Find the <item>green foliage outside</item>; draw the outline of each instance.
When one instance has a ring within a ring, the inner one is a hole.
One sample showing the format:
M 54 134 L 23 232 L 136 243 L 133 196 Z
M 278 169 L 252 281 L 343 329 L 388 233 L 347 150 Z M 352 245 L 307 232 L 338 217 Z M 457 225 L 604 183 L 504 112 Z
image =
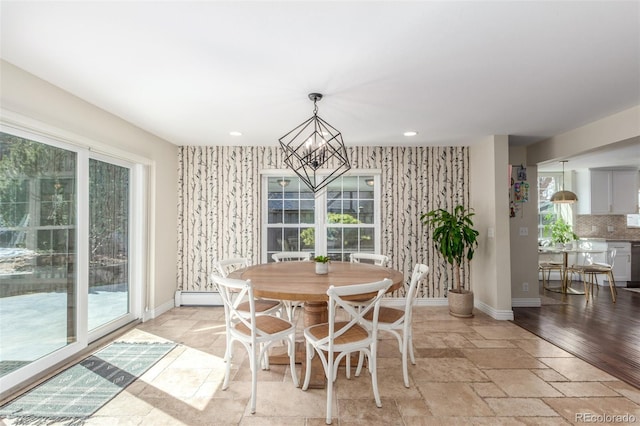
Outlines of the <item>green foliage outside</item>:
M 71 225 L 75 220 L 75 215 L 71 212 L 75 190 L 75 163 L 76 153 L 0 132 L 0 176 L 4 177 L 0 181 L 0 227 L 18 227 L 36 224 L 58 226 Z M 32 202 L 40 203 L 40 217 L 36 218 L 33 212 L 28 209 Z M 31 183 L 36 181 L 40 184 L 34 187 Z
M 0 215 L 0 228 L 30 228 L 32 232 L 36 232 L 43 227 L 62 226 L 73 230 L 76 226 L 75 212 L 76 206 L 76 153 L 74 152 L 0 132 Z M 90 248 L 92 255 L 102 254 L 117 257 L 123 253 L 116 247 L 122 247 L 128 238 L 128 213 L 129 173 L 128 169 L 96 160 L 90 160 L 89 186 Z M 27 247 L 41 251 L 51 251 L 43 249 L 49 245 L 44 241 L 36 243 L 36 247 Z M 33 211 L 33 206 L 38 206 L 39 214 Z M 11 238 L 7 238 L 4 244 L 11 244 Z
M 328 213 L 328 223 L 337 224 L 357 224 L 361 222 L 353 216 L 349 214 Z M 300 237 L 303 243 L 307 246 L 313 247 L 315 244 L 315 228 L 311 227 L 312 228 L 307 228 L 300 233 Z M 339 230 L 332 228 L 328 228 L 328 240 L 336 240 L 339 235 Z

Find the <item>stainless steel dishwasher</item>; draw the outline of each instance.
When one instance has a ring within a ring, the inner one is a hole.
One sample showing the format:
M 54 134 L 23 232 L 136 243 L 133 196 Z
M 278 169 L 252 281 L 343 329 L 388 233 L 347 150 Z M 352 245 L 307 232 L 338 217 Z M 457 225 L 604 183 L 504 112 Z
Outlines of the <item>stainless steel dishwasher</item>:
M 640 242 L 631 242 L 631 282 L 627 283 L 629 287 L 640 287 Z

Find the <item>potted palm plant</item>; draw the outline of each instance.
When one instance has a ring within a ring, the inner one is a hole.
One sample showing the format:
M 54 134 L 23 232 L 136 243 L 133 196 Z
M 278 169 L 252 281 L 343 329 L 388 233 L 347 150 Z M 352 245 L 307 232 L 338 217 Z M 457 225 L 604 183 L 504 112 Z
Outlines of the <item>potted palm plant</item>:
M 469 261 L 473 258 L 479 232 L 473 228 L 472 218 L 474 214 L 471 209 L 467 210 L 463 205 L 457 205 L 452 212 L 442 209 L 438 209 L 422 214 L 420 218 L 424 225 L 429 226 L 433 231 L 432 237 L 436 248 L 448 263 L 453 266 L 454 274 L 454 286 L 447 293 L 450 314 L 461 317 L 469 317 L 473 315 L 473 292 L 464 288 L 461 281 L 461 265 L 465 258 Z

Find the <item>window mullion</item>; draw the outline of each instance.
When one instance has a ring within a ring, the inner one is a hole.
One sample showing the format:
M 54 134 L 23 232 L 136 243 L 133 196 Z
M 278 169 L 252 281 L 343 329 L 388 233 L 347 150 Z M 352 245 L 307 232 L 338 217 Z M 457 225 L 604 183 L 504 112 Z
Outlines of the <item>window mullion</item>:
M 316 238 L 315 239 L 315 255 L 327 255 L 327 230 L 326 226 L 327 220 L 327 192 L 325 187 L 315 199 L 316 222 L 315 231 Z

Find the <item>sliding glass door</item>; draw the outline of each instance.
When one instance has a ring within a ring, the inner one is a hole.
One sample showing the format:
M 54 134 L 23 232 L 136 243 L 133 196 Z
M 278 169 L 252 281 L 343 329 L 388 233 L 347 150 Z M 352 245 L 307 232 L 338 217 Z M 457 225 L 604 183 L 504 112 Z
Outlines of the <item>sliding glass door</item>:
M 7 134 L 0 134 L 0 207 L 0 375 L 5 375 L 22 366 L 49 354 L 77 340 L 77 258 L 76 241 L 77 219 L 77 156 L 74 152 Z
M 131 280 L 138 269 L 131 266 L 139 257 L 133 249 L 135 231 L 142 228 L 140 218 L 132 216 L 132 192 L 135 187 L 135 165 L 16 129 L 16 133 L 0 132 L 0 387 L 6 389 L 80 351 L 92 341 L 135 319 L 142 310 L 133 303 L 140 298 L 141 279 Z
M 129 313 L 129 204 L 130 172 L 129 168 L 90 158 L 89 163 L 89 282 L 88 305 L 88 328 L 90 332 Z

